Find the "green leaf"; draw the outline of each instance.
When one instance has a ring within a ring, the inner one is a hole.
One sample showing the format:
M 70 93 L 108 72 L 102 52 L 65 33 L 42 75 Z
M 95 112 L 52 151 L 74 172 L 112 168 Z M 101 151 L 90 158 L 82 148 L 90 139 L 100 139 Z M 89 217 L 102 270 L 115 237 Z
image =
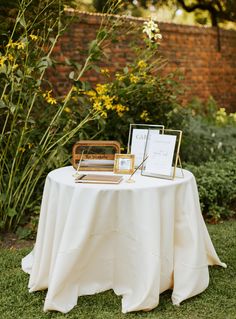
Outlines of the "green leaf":
M 12 103 L 9 104 L 10 108 L 10 111 L 13 115 L 16 109 L 16 105 Z
M 106 29 L 101 29 L 97 36 L 98 39 L 101 40 L 106 38 L 108 33 Z
M 52 60 L 48 57 L 43 57 L 39 62 L 37 65 L 38 68 L 42 69 L 46 69 L 47 67 L 52 65 Z
M 25 239 L 29 237 L 31 235 L 32 231 L 28 228 L 23 227 L 19 226 L 17 229 L 16 233 L 20 240 L 21 239 Z
M 125 74 L 128 74 L 129 72 L 128 66 L 127 68 L 126 66 L 123 70 Z
M 3 201 L 7 200 L 6 199 L 6 194 L 5 193 L 1 193 L 0 196 L 0 202 Z
M 21 70 L 19 68 L 16 73 L 20 78 L 23 78 L 24 76 Z
M 18 21 L 25 29 L 27 27 L 26 22 L 24 18 L 24 16 L 22 16 L 18 19 L 17 23 Z
M 98 66 L 94 64 L 93 66 L 92 64 L 92 69 L 96 71 L 98 74 L 100 71 L 100 67 L 98 67 Z
M 65 64 L 71 66 L 73 63 L 69 60 L 71 59 L 65 58 Z
M 3 230 L 5 225 L 3 221 L 0 221 L 0 230 Z
M 16 216 L 17 214 L 17 210 L 16 212 L 15 208 L 8 208 L 7 212 L 7 216 L 12 217 Z
M 89 50 L 90 52 L 97 48 L 98 47 L 96 38 L 95 40 L 91 41 L 89 45 Z
M 0 73 L 7 74 L 7 68 L 5 64 L 3 64 L 0 68 Z
M 82 65 L 76 62 L 73 63 L 73 64 L 76 68 L 79 72 L 82 68 Z
M 0 102 L 0 108 L 7 108 L 7 106 L 1 99 Z M 0 194 L 0 196 L 1 196 L 1 195 Z
M 55 40 L 55 38 L 54 37 L 50 37 L 49 40 L 52 44 Z

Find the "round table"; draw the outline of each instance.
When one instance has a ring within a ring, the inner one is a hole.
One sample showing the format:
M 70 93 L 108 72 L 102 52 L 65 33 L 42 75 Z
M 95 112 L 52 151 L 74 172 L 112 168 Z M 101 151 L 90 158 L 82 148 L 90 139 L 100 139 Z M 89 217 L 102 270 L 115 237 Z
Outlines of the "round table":
M 115 294 L 122 296 L 122 313 L 140 310 L 150 310 L 158 305 L 160 293 L 168 289 L 172 289 L 172 303 L 176 304 L 205 290 L 209 281 L 208 265 L 217 265 L 226 266 L 219 259 L 216 253 L 201 214 L 197 188 L 194 176 L 189 171 L 183 170 L 184 177 L 179 170 L 174 181 L 143 176 L 138 172 L 134 175 L 135 183 L 127 183 L 127 174 L 120 184 L 91 184 L 75 183 L 73 175 L 76 171 L 71 167 L 63 167 L 49 173 L 46 179 L 43 196 L 36 242 L 33 251 L 22 260 L 22 269 L 30 274 L 29 287 L 30 292 L 44 289 L 48 290 L 43 310 L 55 310 L 65 313 L 71 310 L 77 303 L 78 296 L 96 293 L 110 289 L 114 290 Z M 107 172 L 99 174 L 113 174 Z

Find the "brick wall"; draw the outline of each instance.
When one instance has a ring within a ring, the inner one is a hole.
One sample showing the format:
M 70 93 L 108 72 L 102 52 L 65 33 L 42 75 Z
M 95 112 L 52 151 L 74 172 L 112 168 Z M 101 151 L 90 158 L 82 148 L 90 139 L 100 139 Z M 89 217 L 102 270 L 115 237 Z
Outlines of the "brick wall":
M 196 96 L 205 101 L 211 96 L 222 106 L 226 107 L 232 111 L 236 111 L 236 32 L 231 30 L 219 30 L 219 36 L 220 42 L 219 44 L 216 28 L 211 28 L 190 26 L 162 23 L 159 24 L 163 38 L 160 48 L 160 53 L 169 60 L 164 72 L 179 70 L 184 74 L 183 84 L 188 88 L 182 97 L 183 105 L 189 100 Z M 101 21 L 102 15 L 96 14 L 68 12 L 67 14 L 73 18 L 67 31 L 60 39 L 54 51 L 54 58 L 59 62 L 63 62 L 67 57 L 80 63 L 84 58 L 80 51 L 87 48 L 89 44 L 94 38 Z M 108 67 L 112 73 L 121 68 L 128 61 L 132 61 L 132 51 L 129 47 L 130 39 L 122 29 L 118 42 L 114 43 L 110 43 L 106 49 L 106 57 L 102 61 L 102 66 Z M 51 69 L 48 76 L 56 88 L 58 94 L 62 95 L 66 92 L 70 84 L 68 78 L 70 67 L 59 65 L 55 69 Z M 92 84 L 102 80 L 98 74 L 92 69 L 82 79 L 89 80 Z M 126 18 L 126 26 L 130 23 L 142 24 L 144 20 L 136 18 Z

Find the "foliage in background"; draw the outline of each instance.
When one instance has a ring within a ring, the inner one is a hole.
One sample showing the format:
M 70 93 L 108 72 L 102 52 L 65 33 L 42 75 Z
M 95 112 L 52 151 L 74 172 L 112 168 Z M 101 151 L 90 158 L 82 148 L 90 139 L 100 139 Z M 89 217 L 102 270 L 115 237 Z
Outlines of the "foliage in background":
M 51 54 L 58 39 L 64 30 L 61 20 L 63 13 L 60 0 L 57 0 L 57 12 L 52 16 L 46 12 L 52 10 L 51 5 L 55 8 L 55 1 L 48 2 L 46 6 L 40 9 L 33 22 L 30 18 L 28 21 L 26 12 L 30 9 L 31 0 L 24 0 L 20 2 L 20 6 L 11 35 L 5 42 L 0 55 L 0 130 L 0 229 L 8 229 L 15 230 L 20 224 L 28 222 L 31 215 L 31 223 L 35 224 L 35 213 L 38 213 L 38 207 L 42 192 L 42 184 L 47 173 L 51 169 L 63 165 L 70 155 L 66 152 L 65 145 L 83 128 L 85 124 L 99 118 L 99 111 L 91 108 L 81 107 L 78 103 L 76 86 L 84 72 L 92 66 L 94 62 L 98 60 L 102 52 L 104 41 L 114 29 L 116 24 L 108 22 L 110 16 L 104 17 L 96 38 L 91 44 L 84 64 L 77 67 L 70 76 L 72 83 L 66 96 L 62 99 L 56 99 L 53 95 L 53 91 L 49 83 L 44 81 L 45 70 L 52 64 Z
M 195 99 L 185 108 L 178 108 L 173 111 L 170 117 L 172 126 L 182 127 L 183 133 L 183 138 L 181 148 L 181 157 L 183 161 L 197 165 L 204 163 L 210 160 L 216 160 L 223 157 L 228 157 L 234 152 L 236 152 L 236 113 L 227 114 L 224 108 L 220 108 L 214 100 L 213 98 L 209 98 L 208 103 L 203 103 L 197 99 Z
M 202 104 L 208 114 L 197 114 L 194 108 L 195 102 L 186 108 L 178 108 L 174 110 L 170 116 L 171 127 L 181 127 L 183 131 L 183 138 L 181 148 L 181 155 L 182 161 L 198 165 L 210 160 L 217 160 L 218 158 L 230 156 L 234 152 L 236 152 L 236 113 L 226 114 L 225 110 L 215 108 L 215 110 L 211 109 L 212 101 L 211 99 L 207 105 Z
M 220 0 L 216 1 L 202 0 L 154 0 L 139 0 L 135 1 L 131 0 L 123 0 L 123 11 L 128 9 L 132 12 L 134 8 L 138 9 L 143 8 L 148 10 L 149 9 L 152 13 L 156 11 L 161 8 L 171 8 L 174 14 L 181 9 L 188 13 L 195 12 L 195 19 L 197 23 L 203 24 L 207 24 L 208 21 L 210 21 L 212 26 L 217 26 L 221 22 L 229 21 L 236 22 L 236 2 L 231 0 Z M 102 12 L 106 12 L 107 8 L 108 8 L 107 4 L 110 0 L 93 0 L 93 4 L 96 10 Z
M 225 159 L 221 159 L 216 161 L 209 161 L 198 166 L 189 164 L 185 164 L 185 168 L 189 169 L 195 176 L 197 181 L 202 211 L 206 218 L 212 222 L 216 222 L 223 218 L 227 218 L 229 217 L 236 216 L 236 152 Z
M 196 178 L 198 186 L 201 206 L 204 216 L 208 219 L 215 222 L 223 218 L 228 218 L 236 214 L 236 119 L 236 113 L 227 114 L 225 108 L 219 108 L 214 99 L 210 98 L 206 104 L 201 102 L 196 98 L 189 104 L 187 108 L 178 108 L 173 111 L 170 117 L 173 127 L 182 127 L 183 132 L 183 136 L 181 148 L 181 159 L 183 163 L 183 167 L 192 171 Z

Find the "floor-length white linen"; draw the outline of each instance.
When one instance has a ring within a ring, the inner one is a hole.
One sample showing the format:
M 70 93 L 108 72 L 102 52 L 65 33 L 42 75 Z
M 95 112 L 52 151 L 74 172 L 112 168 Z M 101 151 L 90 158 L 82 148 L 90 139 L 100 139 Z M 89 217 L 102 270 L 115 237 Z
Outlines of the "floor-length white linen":
M 201 214 L 196 183 L 193 175 L 189 171 L 184 171 L 184 178 L 177 178 L 173 181 L 135 175 L 136 182 L 130 184 L 123 181 L 120 185 L 97 184 L 75 184 L 72 176 L 74 172 L 73 167 L 65 167 L 50 172 L 46 179 L 43 196 L 37 238 L 33 251 L 22 260 L 22 269 L 30 274 L 29 286 L 30 292 L 44 289 L 48 289 L 44 306 L 44 310 L 56 310 L 65 313 L 69 311 L 76 305 L 78 296 L 92 294 L 111 289 L 118 295 L 122 295 L 122 312 L 152 309 L 158 305 L 160 293 L 168 289 L 173 289 L 172 300 L 174 304 L 178 304 L 182 301 L 205 290 L 209 281 L 208 265 L 219 265 L 226 267 L 219 259 L 213 246 Z

